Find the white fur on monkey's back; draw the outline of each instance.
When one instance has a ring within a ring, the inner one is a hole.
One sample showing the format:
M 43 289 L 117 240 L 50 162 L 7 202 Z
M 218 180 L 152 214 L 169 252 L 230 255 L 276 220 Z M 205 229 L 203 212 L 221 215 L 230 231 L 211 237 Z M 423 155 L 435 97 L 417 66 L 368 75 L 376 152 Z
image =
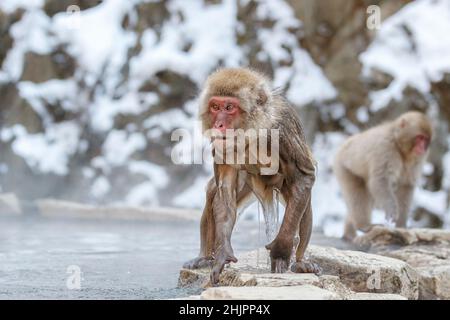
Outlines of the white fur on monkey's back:
M 335 159 L 335 168 L 340 165 L 366 181 L 374 173 L 381 170 L 385 174 L 393 175 L 392 179 L 397 181 L 404 180 L 405 183 L 414 184 L 417 179 L 421 169 L 423 162 L 426 158 L 426 154 L 420 157 L 412 157 L 407 154 L 408 150 L 403 150 L 408 148 L 403 141 L 399 141 L 401 133 L 399 128 L 402 121 L 407 122 L 411 131 L 424 132 L 431 135 L 431 127 L 423 125 L 429 123 L 425 115 L 418 112 L 407 112 L 395 120 L 379 125 L 360 133 L 354 135 L 347 139 L 337 152 Z

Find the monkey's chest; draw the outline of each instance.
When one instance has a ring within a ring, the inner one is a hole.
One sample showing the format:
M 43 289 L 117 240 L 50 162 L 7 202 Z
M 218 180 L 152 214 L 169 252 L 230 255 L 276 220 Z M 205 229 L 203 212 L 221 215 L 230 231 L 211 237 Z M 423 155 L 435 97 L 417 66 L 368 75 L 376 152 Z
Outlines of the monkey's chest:
M 397 178 L 397 182 L 398 186 L 413 186 L 415 185 L 418 178 L 418 170 L 415 169 L 417 168 L 412 168 L 408 166 L 404 166 L 400 172 Z
M 213 156 L 215 164 L 225 164 L 239 170 L 243 170 L 250 174 L 257 175 L 266 175 L 270 176 L 279 174 L 280 165 L 278 157 L 272 157 L 270 151 L 263 152 L 256 148 L 251 148 L 247 145 L 234 145 L 229 142 L 231 141 L 221 140 L 213 142 Z

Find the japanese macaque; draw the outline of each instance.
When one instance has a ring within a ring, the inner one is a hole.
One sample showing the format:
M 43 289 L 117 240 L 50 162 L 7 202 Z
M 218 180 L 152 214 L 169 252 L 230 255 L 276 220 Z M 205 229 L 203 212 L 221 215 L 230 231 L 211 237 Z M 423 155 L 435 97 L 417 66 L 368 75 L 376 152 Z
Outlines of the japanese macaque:
M 295 272 L 320 272 L 320 268 L 304 259 L 305 250 L 310 240 L 312 225 L 311 192 L 315 179 L 315 161 L 307 144 L 300 121 L 295 111 L 278 92 L 271 89 L 270 81 L 263 75 L 255 71 L 243 68 L 226 68 L 217 71 L 208 77 L 200 98 L 200 116 L 205 134 L 211 138 L 214 158 L 214 177 L 208 183 L 206 193 L 206 202 L 200 225 L 201 243 L 200 253 L 198 257 L 184 264 L 184 268 L 212 267 L 211 276 L 211 285 L 218 285 L 219 276 L 226 264 L 237 261 L 231 245 L 231 236 L 237 217 L 237 210 L 247 205 L 255 196 L 261 203 L 265 218 L 270 220 L 270 213 L 274 213 L 276 198 L 273 193 L 279 192 L 280 200 L 286 206 L 285 214 L 278 232 L 266 247 L 270 251 L 271 271 L 278 273 L 286 272 L 290 266 L 292 253 L 296 250 L 296 260 L 290 268 Z M 240 157 L 239 150 L 245 153 L 243 162 L 222 161 L 217 155 L 218 151 L 222 152 L 226 143 L 236 141 L 236 131 L 262 130 L 266 133 L 266 139 L 258 140 L 259 145 L 251 152 L 252 135 L 245 135 L 245 139 L 231 149 L 233 159 Z M 263 161 L 261 154 L 255 155 L 256 150 L 267 149 L 271 161 Z M 251 161 L 252 156 L 256 157 L 256 161 Z
M 428 148 L 432 137 L 432 126 L 428 118 L 420 112 L 407 112 L 395 120 L 375 127 L 351 137 L 340 147 L 334 160 L 334 171 L 338 180 L 348 210 L 343 239 L 350 240 L 354 239 L 357 230 L 366 231 L 371 225 L 371 212 L 374 207 L 384 210 L 387 220 L 395 223 L 396 227 L 406 227 L 406 224 L 414 190 L 428 152 Z

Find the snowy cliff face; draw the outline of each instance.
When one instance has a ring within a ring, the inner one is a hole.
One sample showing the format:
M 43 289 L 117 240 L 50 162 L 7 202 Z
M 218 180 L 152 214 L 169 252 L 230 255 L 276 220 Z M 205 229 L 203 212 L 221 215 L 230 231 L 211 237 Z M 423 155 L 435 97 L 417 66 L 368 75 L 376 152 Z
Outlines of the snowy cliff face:
M 274 78 L 274 85 L 285 90 L 287 98 L 299 111 L 319 165 L 318 177 L 314 196 L 315 224 L 333 233 L 338 229 L 346 210 L 330 168 L 334 150 L 346 136 L 412 108 L 428 112 L 436 122 L 438 137 L 416 198 L 416 214 L 439 226 L 448 210 L 448 191 L 450 187 L 450 156 L 448 152 L 450 113 L 450 39 L 447 34 L 450 26 L 450 6 L 447 1 L 372 1 L 381 7 L 383 23 L 378 32 L 366 28 L 366 8 L 357 0 L 316 1 L 180 0 L 163 1 L 81 0 L 76 1 L 38 0 L 1 0 L 0 9 L 0 190 L 17 192 L 22 198 L 54 197 L 96 203 L 123 203 L 133 205 L 168 205 L 202 207 L 204 187 L 211 173 L 208 164 L 175 165 L 170 155 L 177 142 L 170 139 L 174 129 L 196 130 L 197 93 L 207 75 L 219 66 L 254 66 Z

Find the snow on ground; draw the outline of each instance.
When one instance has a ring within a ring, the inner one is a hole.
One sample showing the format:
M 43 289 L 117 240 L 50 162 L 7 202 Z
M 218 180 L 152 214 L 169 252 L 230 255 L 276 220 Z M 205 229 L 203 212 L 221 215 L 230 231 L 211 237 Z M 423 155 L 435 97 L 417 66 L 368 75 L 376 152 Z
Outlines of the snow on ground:
M 29 10 L 35 8 L 40 8 L 44 4 L 44 0 L 2 0 L 0 3 L 0 9 L 7 13 L 12 13 L 18 9 L 25 9 Z
M 426 94 L 430 88 L 430 82 L 440 80 L 445 72 L 450 72 L 450 60 L 448 56 L 450 49 L 449 33 L 450 27 L 450 2 L 446 0 L 418 0 L 408 4 L 398 12 L 383 22 L 381 28 L 372 44 L 360 57 L 364 67 L 364 73 L 369 74 L 371 69 L 378 69 L 391 75 L 395 78 L 390 85 L 385 89 L 372 93 L 371 98 L 372 102 L 371 110 L 375 111 L 386 106 L 391 99 L 401 100 L 403 89 L 410 86 Z

